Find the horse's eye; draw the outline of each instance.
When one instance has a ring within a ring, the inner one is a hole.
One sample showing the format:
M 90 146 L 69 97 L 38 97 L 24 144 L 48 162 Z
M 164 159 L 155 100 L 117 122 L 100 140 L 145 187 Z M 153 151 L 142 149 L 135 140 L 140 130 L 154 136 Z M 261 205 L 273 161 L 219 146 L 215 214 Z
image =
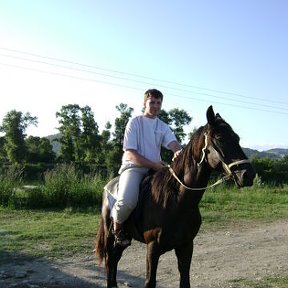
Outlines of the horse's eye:
M 215 134 L 215 138 L 217 141 L 221 141 L 223 139 L 222 135 L 218 135 L 220 134 L 216 135 Z

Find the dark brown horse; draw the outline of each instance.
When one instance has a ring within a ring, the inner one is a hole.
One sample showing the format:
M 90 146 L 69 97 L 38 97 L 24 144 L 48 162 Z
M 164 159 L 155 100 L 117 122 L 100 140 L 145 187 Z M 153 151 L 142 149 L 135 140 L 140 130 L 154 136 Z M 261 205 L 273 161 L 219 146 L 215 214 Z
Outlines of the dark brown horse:
M 238 187 L 252 186 L 255 175 L 254 170 L 244 153 L 239 144 L 239 138 L 228 123 L 223 120 L 219 114 L 215 115 L 211 105 L 207 110 L 207 119 L 208 123 L 197 130 L 190 141 L 179 156 L 172 163 L 170 167 L 164 168 L 152 175 L 146 177 L 141 184 L 141 196 L 139 196 L 139 204 L 125 224 L 125 228 L 131 238 L 147 244 L 146 265 L 146 274 L 145 287 L 156 287 L 156 275 L 159 256 L 168 251 L 174 249 L 177 257 L 181 288 L 190 288 L 190 277 L 189 273 L 193 250 L 193 241 L 199 230 L 201 223 L 201 217 L 198 205 L 208 184 L 211 172 L 217 170 L 224 173 L 224 177 L 233 179 Z M 123 248 L 113 247 L 114 238 L 110 230 L 111 223 L 110 214 L 106 191 L 103 196 L 102 217 L 96 241 L 96 253 L 101 263 L 104 258 L 107 276 L 107 287 L 117 287 L 116 277 L 118 263 L 122 255 Z

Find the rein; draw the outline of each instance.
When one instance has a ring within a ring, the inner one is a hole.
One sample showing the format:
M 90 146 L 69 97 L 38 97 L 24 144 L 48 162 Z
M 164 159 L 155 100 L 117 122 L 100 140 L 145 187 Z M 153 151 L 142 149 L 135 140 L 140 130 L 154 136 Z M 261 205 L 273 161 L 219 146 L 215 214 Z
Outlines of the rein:
M 198 188 L 194 188 L 186 186 L 178 177 L 172 167 L 168 164 L 167 166 L 170 172 L 173 176 L 180 184 L 182 186 L 186 189 L 192 191 L 197 191 L 206 189 L 211 188 L 226 181 L 232 177 L 233 177 L 233 172 L 231 171 L 231 167 L 242 164 L 251 162 L 247 159 L 240 160 L 230 163 L 231 164 L 226 164 L 223 159 L 219 154 L 217 150 L 216 150 L 224 169 L 228 175 L 223 176 L 222 178 L 218 180 L 213 184 L 206 187 Z M 205 139 L 205 145 L 202 150 L 202 156 L 200 162 L 196 165 L 200 166 L 205 159 L 206 152 L 208 144 L 208 137 L 207 133 L 204 133 Z
M 226 175 L 217 181 L 213 184 L 209 186 L 200 188 L 194 188 L 186 186 L 178 177 L 172 167 L 168 164 L 167 166 L 170 172 L 173 176 L 181 185 L 182 186 L 186 189 L 192 191 L 196 191 L 203 190 L 209 188 L 211 188 L 215 186 L 224 182 L 230 178 L 231 178 L 232 174 L 230 175 Z

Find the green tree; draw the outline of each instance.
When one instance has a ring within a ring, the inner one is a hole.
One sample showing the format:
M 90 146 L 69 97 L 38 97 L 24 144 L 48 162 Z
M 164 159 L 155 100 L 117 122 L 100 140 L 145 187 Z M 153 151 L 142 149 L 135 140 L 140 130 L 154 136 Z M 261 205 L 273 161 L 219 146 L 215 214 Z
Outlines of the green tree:
M 61 111 L 56 113 L 56 117 L 59 118 L 60 127 L 58 129 L 61 135 L 58 141 L 60 142 L 60 150 L 59 157 L 61 161 L 66 162 L 75 162 L 73 161 L 84 163 L 99 163 L 101 156 L 101 138 L 99 134 L 99 129 L 98 125 L 95 121 L 93 112 L 89 106 L 81 107 L 75 104 L 68 104 L 70 105 L 62 106 Z
M 6 153 L 8 159 L 12 164 L 16 164 L 21 163 L 25 161 L 26 154 L 25 137 L 26 136 L 25 132 L 28 126 L 33 125 L 37 126 L 38 122 L 37 117 L 32 117 L 30 113 L 28 112 L 24 114 L 21 111 L 12 110 L 6 114 L 2 122 L 1 131 L 5 133 L 4 140 L 4 149 Z
M 25 140 L 25 144 L 27 149 L 26 158 L 26 162 L 31 163 L 40 163 L 38 162 L 45 163 L 53 163 L 55 159 L 55 153 L 53 152 L 53 148 L 48 139 L 44 137 L 43 138 L 31 136 L 30 136 L 26 139 Z
M 171 110 L 169 110 L 170 123 L 169 124 L 174 132 L 179 142 L 182 143 L 184 140 L 186 136 L 186 134 L 183 127 L 190 124 L 192 120 L 192 116 L 191 118 L 186 111 L 182 109 L 175 108 Z
M 78 161 L 81 156 L 80 146 L 81 124 L 81 113 L 80 106 L 76 104 L 71 104 L 67 105 L 63 105 L 59 113 L 58 111 L 56 114 L 56 118 L 59 118 L 59 122 L 60 126 L 58 129 L 61 135 L 61 136 L 58 140 L 61 146 L 60 147 L 59 156 L 60 160 L 65 162 Z
M 101 151 L 99 159 L 99 164 L 97 165 L 101 165 L 102 164 L 107 170 L 108 174 L 113 174 L 113 165 L 110 165 L 110 157 L 108 156 L 110 152 L 113 148 L 113 146 L 111 142 L 111 137 L 112 133 L 111 131 L 112 125 L 109 121 L 105 124 L 105 128 L 102 132 L 100 136 L 101 149 L 100 147 L 100 149 Z
M 175 134 L 179 142 L 182 143 L 186 136 L 186 134 L 183 127 L 190 124 L 192 120 L 192 119 L 186 111 L 182 109 L 175 108 L 173 109 L 172 109 L 167 112 L 163 109 L 160 111 L 159 118 L 163 121 L 169 125 Z
M 7 160 L 6 152 L 4 148 L 5 140 L 5 138 L 4 137 L 0 137 L 0 163 L 2 164 L 6 162 Z
M 98 163 L 101 157 L 100 156 L 101 152 L 100 141 L 101 139 L 99 135 L 99 129 L 98 125 L 95 121 L 93 112 L 89 106 L 85 106 L 84 108 L 81 108 L 82 116 L 81 120 L 82 122 L 82 129 L 81 140 L 80 144 L 83 151 L 83 159 L 80 159 L 85 162 L 94 163 Z
M 186 134 L 184 130 L 185 125 L 189 125 L 193 118 L 189 116 L 189 115 L 185 110 L 181 110 L 177 108 L 173 108 L 175 109 L 169 110 L 167 113 L 166 111 L 162 109 L 159 114 L 159 118 L 163 121 L 168 124 L 175 134 L 176 137 L 181 145 L 186 136 Z M 162 148 L 161 151 L 161 156 L 163 160 L 169 163 L 170 162 L 173 155 L 172 151 L 167 150 Z
M 107 160 L 109 163 L 109 169 L 110 173 L 115 174 L 117 173 L 119 168 L 121 164 L 121 160 L 123 151 L 123 139 L 126 125 L 131 117 L 134 109 L 130 107 L 126 104 L 121 103 L 120 105 L 116 106 L 116 108 L 120 114 L 120 117 L 115 118 L 115 128 L 113 133 L 113 137 L 111 142 L 112 146 L 112 149 L 108 152 L 107 156 Z
M 116 148 L 120 151 L 122 151 L 123 142 L 123 138 L 125 130 L 125 128 L 128 122 L 132 115 L 132 112 L 135 110 L 126 104 L 121 103 L 120 105 L 116 106 L 116 108 L 120 114 L 120 117 L 116 118 L 115 121 L 115 127 L 113 135 L 113 140 L 114 148 Z

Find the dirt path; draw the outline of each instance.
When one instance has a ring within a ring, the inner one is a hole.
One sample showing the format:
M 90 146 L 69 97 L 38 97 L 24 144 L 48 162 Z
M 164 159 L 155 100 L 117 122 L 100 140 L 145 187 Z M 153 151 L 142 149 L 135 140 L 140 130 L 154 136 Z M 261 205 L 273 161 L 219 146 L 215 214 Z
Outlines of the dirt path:
M 246 225 L 230 227 L 216 232 L 200 232 L 195 240 L 195 246 L 191 270 L 191 287 L 204 288 L 212 287 L 217 288 L 245 287 L 236 282 L 241 279 L 261 280 L 265 276 L 288 275 L 288 221 L 279 221 L 275 223 Z M 46 260 L 32 260 L 22 259 L 14 255 L 6 255 L 12 263 L 0 266 L 0 288 L 36 288 L 40 287 L 51 288 L 76 288 L 105 287 L 105 275 L 102 267 L 97 267 L 97 261 L 92 254 L 82 258 L 72 258 L 56 262 L 50 262 Z M 119 275 L 118 280 L 119 288 L 128 287 L 143 287 L 145 274 L 145 250 L 146 246 L 134 241 L 131 247 L 126 250 L 119 264 Z M 157 276 L 158 287 L 178 287 L 178 275 L 176 259 L 172 251 L 161 256 Z

